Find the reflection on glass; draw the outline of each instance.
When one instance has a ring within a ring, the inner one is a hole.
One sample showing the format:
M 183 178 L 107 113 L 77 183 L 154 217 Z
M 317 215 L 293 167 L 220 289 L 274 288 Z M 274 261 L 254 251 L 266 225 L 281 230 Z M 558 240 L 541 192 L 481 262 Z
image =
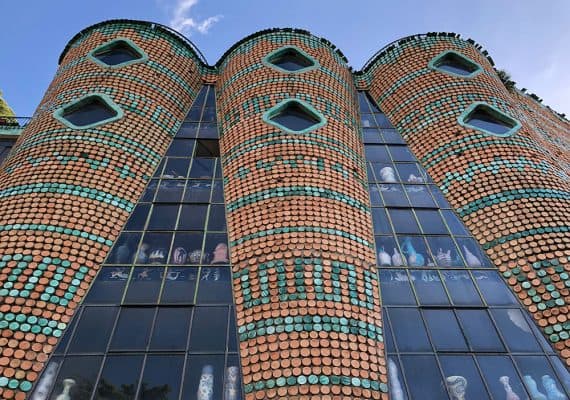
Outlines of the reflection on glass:
M 388 311 L 389 316 L 394 332 L 398 332 L 395 335 L 396 344 L 400 352 L 429 351 L 432 350 L 420 315 L 418 310 L 414 308 L 390 308 Z
M 492 309 L 491 312 L 499 329 L 504 337 L 507 338 L 506 344 L 511 352 L 541 352 L 540 347 L 520 309 Z
M 190 339 L 189 343 L 191 351 L 199 352 L 216 351 L 224 351 L 226 347 L 227 313 L 228 311 L 227 307 L 195 307 Z
M 163 290 L 162 292 L 161 303 L 174 304 L 192 304 L 194 299 L 194 294 L 196 286 L 198 270 L 197 268 L 181 268 L 169 267 L 166 273 Z
M 182 180 L 165 179 L 161 181 L 156 195 L 155 202 L 179 202 L 182 197 L 182 194 L 184 190 L 184 181 Z
M 57 400 L 62 399 L 62 394 L 66 394 L 71 399 L 89 399 L 93 390 L 97 377 L 102 359 L 102 357 L 84 356 L 73 356 L 65 359 L 59 371 L 50 399 Z M 49 371 L 50 365 L 42 376 L 42 380 Z M 38 389 L 34 393 L 38 395 Z M 50 386 L 53 385 L 53 380 Z M 50 392 L 48 387 L 47 392 Z M 38 387 L 42 382 L 41 380 Z
M 397 267 L 406 265 L 406 259 L 401 253 L 396 243 L 395 239 L 391 236 L 376 236 L 376 247 L 382 251 L 388 253 L 390 257 L 390 262 L 385 265 L 395 266 Z M 381 260 L 379 254 L 378 260 L 379 264 L 382 261 L 386 262 L 387 260 L 384 254 L 384 260 Z
M 194 158 L 192 164 L 190 171 L 190 178 L 196 178 L 200 179 L 209 178 L 213 177 L 214 171 L 215 160 L 212 158 Z
M 105 363 L 98 385 L 95 399 L 100 400 L 133 400 L 136 394 L 139 380 L 139 376 L 144 356 L 140 355 L 135 355 L 129 356 L 120 355 L 116 356 L 108 356 Z
M 120 235 L 107 259 L 112 263 L 119 264 L 128 264 L 132 263 L 133 258 L 134 254 L 139 242 L 141 235 L 140 233 L 124 233 Z
M 184 202 L 197 203 L 208 203 L 210 200 L 210 194 L 212 187 L 211 181 L 197 180 L 189 180 L 186 186 L 186 190 L 184 194 Z
M 447 229 L 438 211 L 436 210 L 426 210 L 420 209 L 416 211 L 416 215 L 418 219 L 424 233 L 427 234 L 448 234 Z
M 185 178 L 187 174 L 190 160 L 187 158 L 168 158 L 166 165 L 162 173 L 162 178 Z
M 205 245 L 206 258 L 205 262 L 211 264 L 229 264 L 229 258 L 227 240 L 227 235 L 224 233 L 216 233 L 208 232 L 206 236 Z
M 420 231 L 412 211 L 409 209 L 388 209 L 388 211 L 395 229 L 396 233 L 420 233 Z M 404 241 L 407 243 L 411 240 L 407 237 Z
M 147 230 L 173 230 L 175 226 L 178 213 L 179 206 L 176 204 L 155 204 L 152 211 Z
M 96 279 L 94 280 L 84 301 L 87 304 L 119 304 L 130 273 L 130 268 L 124 267 L 104 267 L 99 272 Z
M 486 257 L 482 252 L 478 244 L 474 239 L 470 238 L 457 238 L 457 241 L 464 258 L 467 266 L 472 268 L 483 267 L 488 267 L 489 263 Z
M 421 237 L 410 237 L 406 237 L 400 238 L 400 246 L 409 266 L 414 267 L 430 266 L 434 266 L 431 256 L 427 250 L 427 247 L 423 238 Z
M 382 206 L 383 204 L 379 189 L 377 185 L 372 184 L 370 185 L 369 186 L 369 195 L 372 207 L 373 206 Z
M 492 395 L 496 399 L 502 399 L 517 398 L 521 400 L 528 400 L 528 397 L 517 372 L 509 358 L 506 356 L 478 356 L 477 360 L 483 375 Z
M 436 206 L 428 190 L 427 186 L 423 185 L 404 185 L 404 186 L 412 207 L 426 207 L 430 208 Z M 431 233 L 428 231 L 423 231 L 426 233 Z
M 414 287 L 418 296 L 419 304 L 426 305 L 447 305 L 449 302 L 441 281 L 440 277 L 437 271 L 433 270 L 411 270 L 410 273 Z
M 146 360 L 142 379 L 139 391 L 138 398 L 142 400 L 177 400 L 179 396 L 184 360 L 184 356 L 162 355 L 149 355 Z
M 506 351 L 486 310 L 458 310 L 457 315 L 464 329 L 464 333 L 471 347 L 474 351 L 485 352 L 502 352 Z
M 445 376 L 449 394 L 453 400 L 465 399 L 484 400 L 489 399 L 485 386 L 481 377 L 471 356 L 440 356 L 439 359 Z M 459 387 L 456 383 L 460 376 L 465 380 L 464 388 Z M 463 391 L 463 397 L 458 394 Z
M 384 269 L 379 271 L 379 278 L 381 286 L 382 301 L 384 305 L 416 305 L 416 303 L 410 285 L 408 276 L 405 270 L 386 270 Z
M 395 358 L 388 357 L 388 367 L 389 387 L 389 391 L 392 399 L 397 400 L 405 400 L 408 398 L 406 393 L 404 389 L 404 385 L 401 378 L 400 369 Z
M 435 347 L 436 351 L 468 351 L 467 345 L 461 331 L 460 327 L 454 314 L 451 310 L 445 310 L 427 309 L 422 311 L 429 331 L 431 336 L 432 342 Z
M 428 236 L 426 238 L 435 260 L 436 265 L 442 267 L 453 267 L 464 266 L 463 260 L 458 251 L 453 239 L 449 236 Z
M 405 355 L 401 357 L 404 372 L 410 393 L 412 399 L 449 399 L 434 356 L 412 356 Z
M 453 304 L 458 305 L 482 305 L 482 302 L 468 273 L 460 271 L 442 271 L 445 283 Z
M 519 368 L 523 376 L 523 381 L 532 398 L 534 399 L 543 398 L 550 400 L 568 400 L 564 389 L 550 365 L 547 358 L 543 356 L 515 356 L 515 361 Z
M 155 303 L 160 290 L 161 282 L 161 273 L 164 268 L 142 267 L 138 267 L 134 269 L 124 301 L 127 303 Z
M 147 345 L 150 332 L 155 312 L 154 308 L 134 308 L 122 307 L 120 314 L 110 346 L 110 350 L 145 350 Z
M 398 184 L 384 184 L 380 186 L 380 191 L 384 202 L 386 206 L 408 207 L 410 206 L 407 198 L 404 192 L 402 185 Z
M 231 273 L 229 267 L 203 267 L 201 270 L 199 284 L 197 302 L 200 304 L 206 304 L 210 303 L 225 304 L 233 302 L 232 301 Z
M 507 286 L 500 276 L 494 271 L 473 271 L 473 275 L 486 303 L 491 306 L 514 305 L 518 304 L 518 303 L 511 290 Z
M 92 353 L 105 351 L 107 344 L 115 319 L 118 309 L 117 307 L 85 307 L 82 313 L 73 338 L 68 351 L 70 353 Z

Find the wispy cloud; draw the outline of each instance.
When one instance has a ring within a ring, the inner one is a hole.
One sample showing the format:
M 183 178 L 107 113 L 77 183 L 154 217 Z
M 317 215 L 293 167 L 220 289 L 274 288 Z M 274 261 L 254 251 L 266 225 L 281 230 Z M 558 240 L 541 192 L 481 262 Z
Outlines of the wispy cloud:
M 211 16 L 200 20 L 191 16 L 191 10 L 198 2 L 198 0 L 177 0 L 173 7 L 169 7 L 169 11 L 170 17 L 169 24 L 172 28 L 181 33 L 186 35 L 190 35 L 194 32 L 198 32 L 202 34 L 206 34 L 214 24 L 221 20 L 223 16 L 219 15 Z

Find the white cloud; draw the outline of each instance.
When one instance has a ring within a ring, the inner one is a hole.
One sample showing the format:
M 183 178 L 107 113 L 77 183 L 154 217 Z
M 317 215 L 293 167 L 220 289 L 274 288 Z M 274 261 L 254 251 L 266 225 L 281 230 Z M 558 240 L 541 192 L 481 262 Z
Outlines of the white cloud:
M 208 17 L 202 20 L 198 20 L 190 15 L 191 10 L 198 2 L 198 0 L 176 0 L 174 7 L 169 10 L 171 14 L 169 25 L 175 30 L 183 34 L 190 35 L 194 31 L 204 34 L 208 33 L 210 28 L 224 16 L 218 15 Z

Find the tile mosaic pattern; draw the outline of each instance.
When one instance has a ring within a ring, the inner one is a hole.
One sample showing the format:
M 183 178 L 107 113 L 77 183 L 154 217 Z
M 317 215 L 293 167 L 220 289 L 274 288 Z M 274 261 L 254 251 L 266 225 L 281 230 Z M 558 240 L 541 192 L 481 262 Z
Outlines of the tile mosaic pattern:
M 554 347 L 570 366 L 569 274 L 570 212 L 569 145 L 570 123 L 519 92 L 509 92 L 497 77 L 488 59 L 469 42 L 455 37 L 433 36 L 417 37 L 391 47 L 370 64 L 360 79 L 362 85 L 368 84 L 372 95 L 404 138 L 474 236 L 522 303 L 527 307 Z M 498 138 L 459 125 L 456 120 L 466 108 L 477 101 L 483 101 L 517 119 L 523 126 L 513 137 Z M 471 79 L 455 77 L 425 68 L 430 60 L 447 49 L 464 54 L 482 66 L 485 71 Z
M 0 398 L 24 399 L 65 329 L 153 172 L 188 110 L 201 85 L 197 56 L 192 56 L 185 42 L 163 29 L 142 23 L 116 22 L 103 25 L 83 33 L 80 39 L 74 41 L 62 57 L 59 69 L 31 121 L 22 134 L 10 155 L 5 159 L 0 172 L 0 298 L 0 331 Z M 90 93 L 106 94 L 124 111 L 124 118 L 91 129 L 72 130 L 55 119 L 52 114 L 58 107 Z M 108 70 L 88 59 L 90 50 L 116 37 L 129 38 L 148 54 L 149 61 Z
M 351 74 L 343 61 L 329 46 L 313 36 L 292 32 L 274 32 L 259 35 L 242 43 L 224 59 L 217 84 L 220 121 L 222 129 L 221 145 L 239 339 L 246 399 L 285 398 L 310 398 L 387 399 L 387 382 L 379 292 L 375 265 L 374 244 L 357 107 Z M 284 132 L 262 120 L 262 114 L 287 98 L 307 102 L 326 118 L 326 125 L 304 133 Z M 318 61 L 318 67 L 306 72 L 289 74 L 261 64 L 264 57 L 282 46 L 296 46 Z

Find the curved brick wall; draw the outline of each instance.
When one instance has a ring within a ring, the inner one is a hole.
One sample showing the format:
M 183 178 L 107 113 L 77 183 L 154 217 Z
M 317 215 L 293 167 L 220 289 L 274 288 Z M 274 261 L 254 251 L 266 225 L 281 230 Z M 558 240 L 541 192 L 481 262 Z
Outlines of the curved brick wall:
M 456 37 L 417 37 L 388 49 L 374 60 L 359 81 L 370 84 L 370 92 L 405 138 L 411 148 L 499 269 L 522 303 L 526 306 L 555 347 L 570 366 L 570 324 L 568 320 L 570 296 L 569 266 L 570 250 L 570 181 L 568 175 L 568 139 L 570 128 L 569 123 L 522 94 L 508 92 L 498 78 L 488 60 L 470 43 Z M 500 138 L 458 125 L 457 119 L 469 105 L 483 100 L 519 120 L 523 126 L 514 136 Z M 445 50 L 454 50 L 467 56 L 481 65 L 484 71 L 472 79 L 459 78 L 429 69 L 428 62 Z
M 234 289 L 246 399 L 285 398 L 330 398 L 340 396 L 347 399 L 387 398 L 386 373 L 381 332 L 379 292 L 376 277 L 371 221 L 362 146 L 358 124 L 359 119 L 352 76 L 343 59 L 328 43 L 307 33 L 276 31 L 256 35 L 242 42 L 222 59 L 217 87 L 219 113 L 223 134 L 221 141 L 229 235 L 232 246 L 231 258 L 234 272 Z M 326 125 L 306 134 L 288 134 L 264 122 L 261 115 L 281 101 L 291 97 L 307 102 L 327 118 Z M 261 63 L 263 56 L 286 45 L 296 46 L 321 63 L 319 68 L 297 74 L 282 73 Z
M 62 58 L 59 69 L 37 111 L 0 171 L 0 280 L 1 318 L 0 397 L 23 399 L 40 371 L 109 250 L 179 125 L 185 116 L 201 84 L 201 65 L 190 45 L 167 30 L 154 24 L 124 21 L 112 21 L 89 28 L 73 39 Z M 90 129 L 72 130 L 55 119 L 52 114 L 56 108 L 89 93 L 106 94 L 124 111 L 124 118 Z M 148 55 L 148 61 L 112 69 L 102 67 L 87 58 L 87 54 L 96 47 L 118 37 L 130 39 Z

